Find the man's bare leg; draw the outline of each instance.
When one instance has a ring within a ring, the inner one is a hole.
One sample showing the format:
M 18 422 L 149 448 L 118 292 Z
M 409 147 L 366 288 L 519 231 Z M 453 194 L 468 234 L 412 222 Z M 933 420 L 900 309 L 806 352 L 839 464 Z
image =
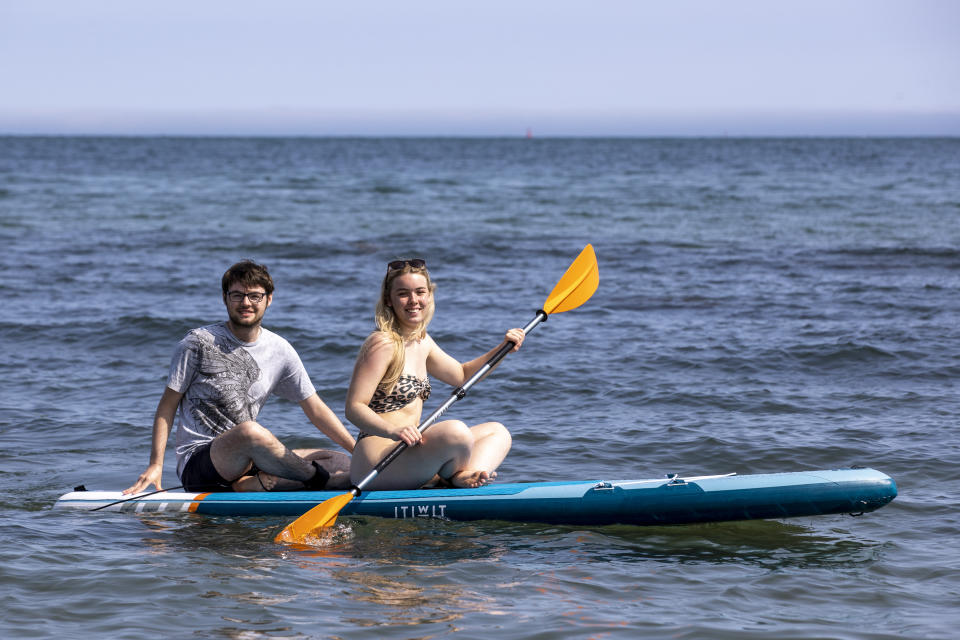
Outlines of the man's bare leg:
M 276 477 L 302 483 L 310 481 L 318 471 L 312 463 L 286 447 L 268 430 L 255 422 L 248 421 L 239 424 L 217 438 L 212 442 L 210 450 L 211 461 L 218 472 L 223 478 L 232 481 L 241 478 L 255 465 L 259 469 Z

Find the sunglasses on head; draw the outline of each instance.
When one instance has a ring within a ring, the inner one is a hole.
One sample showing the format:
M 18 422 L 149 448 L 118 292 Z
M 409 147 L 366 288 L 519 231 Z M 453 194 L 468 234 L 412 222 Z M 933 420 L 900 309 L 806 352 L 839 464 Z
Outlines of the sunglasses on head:
M 402 269 L 406 266 L 409 266 L 415 269 L 425 268 L 426 264 L 425 260 L 417 258 L 419 259 L 401 260 L 392 261 L 388 263 L 388 271 Z

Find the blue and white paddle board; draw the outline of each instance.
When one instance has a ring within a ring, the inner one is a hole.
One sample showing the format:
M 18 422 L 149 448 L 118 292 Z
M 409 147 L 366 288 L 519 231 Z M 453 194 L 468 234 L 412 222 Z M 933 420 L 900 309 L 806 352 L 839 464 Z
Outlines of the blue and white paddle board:
M 340 516 L 372 516 L 400 519 L 494 520 L 579 525 L 668 525 L 758 519 L 775 519 L 843 513 L 859 514 L 876 510 L 897 497 L 895 480 L 885 474 L 869 468 L 857 468 L 765 474 L 681 477 L 673 476 L 658 479 L 609 481 L 601 480 L 493 484 L 474 489 L 428 489 L 397 491 L 367 491 L 350 501 L 341 511 Z M 189 513 L 229 516 L 280 516 L 294 519 L 318 504 L 345 491 L 305 491 L 237 493 L 190 493 L 162 492 L 133 497 L 109 491 L 75 491 L 64 495 L 55 503 L 55 509 L 104 510 L 136 513 Z

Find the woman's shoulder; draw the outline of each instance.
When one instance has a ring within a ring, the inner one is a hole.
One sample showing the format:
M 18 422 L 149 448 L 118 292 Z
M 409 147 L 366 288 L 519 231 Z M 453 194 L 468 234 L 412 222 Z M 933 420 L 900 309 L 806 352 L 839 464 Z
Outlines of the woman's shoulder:
M 396 339 L 388 332 L 384 331 L 375 331 L 367 336 L 362 345 L 360 350 L 361 354 L 382 353 L 393 352 L 397 343 Z
M 429 355 L 439 354 L 443 354 L 445 353 L 441 347 L 437 344 L 429 334 L 425 334 L 423 342 Z
M 377 330 L 370 333 L 366 338 L 363 346 L 368 347 L 384 345 L 391 345 L 396 343 L 396 338 L 388 331 Z

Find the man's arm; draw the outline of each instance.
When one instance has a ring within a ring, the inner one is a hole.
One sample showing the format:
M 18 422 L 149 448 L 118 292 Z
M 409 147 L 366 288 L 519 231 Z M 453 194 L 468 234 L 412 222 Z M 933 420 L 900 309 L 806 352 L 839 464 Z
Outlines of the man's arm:
M 301 408 L 310 421 L 324 434 L 347 451 L 352 453 L 355 445 L 355 440 L 336 415 L 321 399 L 318 394 L 314 393 L 300 403 Z
M 157 490 L 162 490 L 161 484 L 164 458 L 167 441 L 176 412 L 183 394 L 166 387 L 158 405 L 153 424 L 152 443 L 149 467 L 141 474 L 135 484 L 121 493 L 126 494 L 137 493 L 144 490 L 154 483 Z

